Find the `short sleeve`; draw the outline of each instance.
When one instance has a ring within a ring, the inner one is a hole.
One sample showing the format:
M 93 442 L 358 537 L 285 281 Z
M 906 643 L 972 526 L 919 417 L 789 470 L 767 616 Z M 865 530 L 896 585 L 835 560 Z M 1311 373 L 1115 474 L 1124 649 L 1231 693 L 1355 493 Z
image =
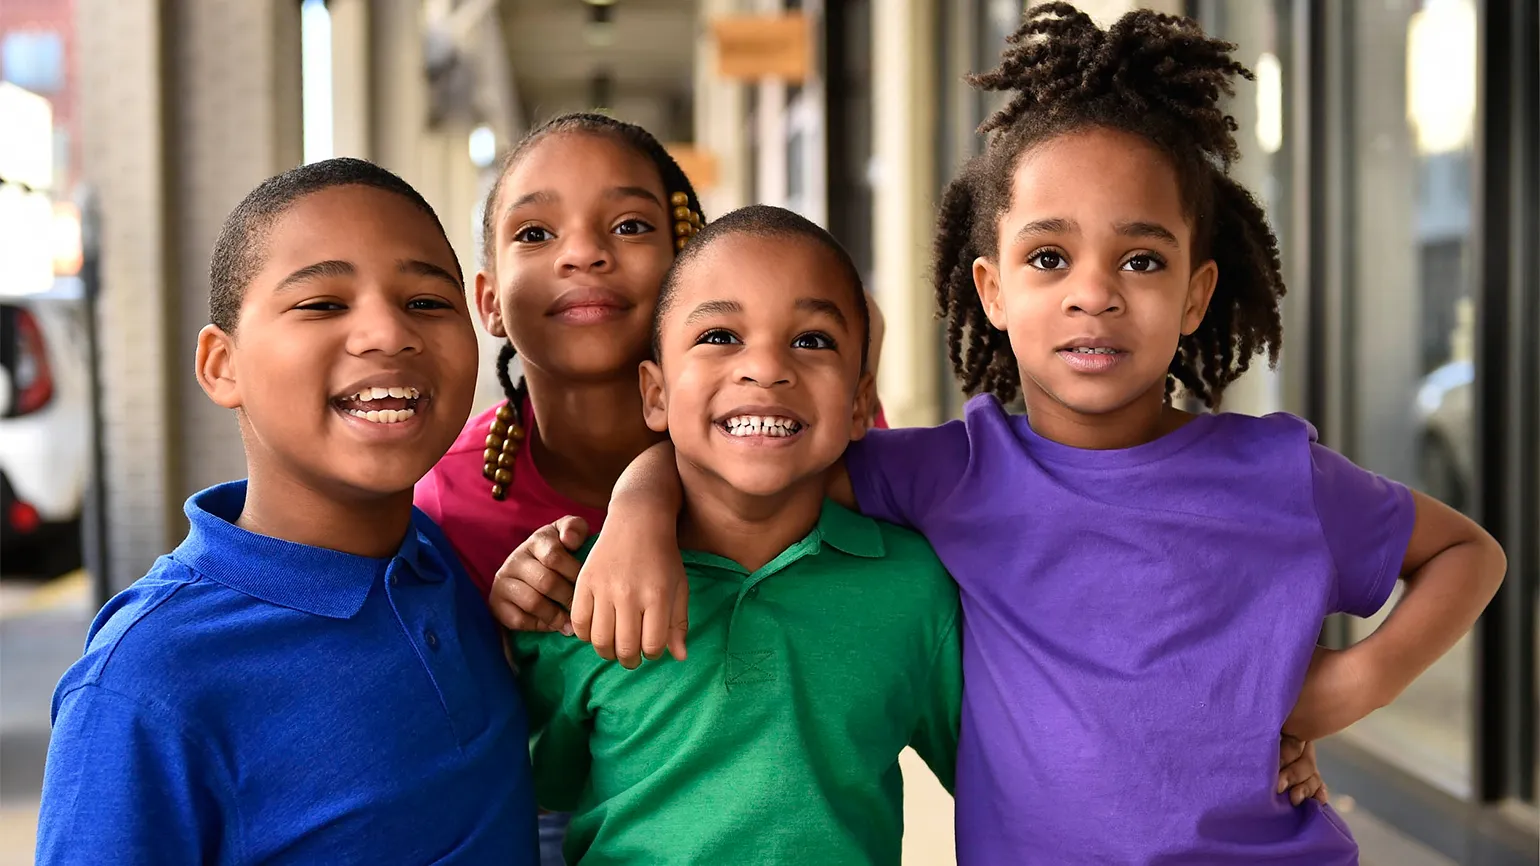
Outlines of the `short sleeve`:
M 584 704 L 580 673 L 586 666 L 574 656 L 580 654 L 593 655 L 588 645 L 577 638 L 558 633 L 513 633 L 509 638 L 530 726 L 530 748 L 537 802 L 544 809 L 562 812 L 574 811 L 587 785 L 591 763 L 590 750 L 592 720 Z
M 100 686 L 86 685 L 63 696 L 58 705 L 48 753 L 39 816 L 36 856 L 37 864 L 98 864 L 109 850 L 112 862 L 122 864 L 206 863 L 240 860 L 239 852 L 222 852 L 220 847 L 238 843 L 225 830 L 211 775 L 200 749 L 163 712 Z
M 1406 486 L 1359 467 L 1330 449 L 1312 442 L 1310 446 L 1314 503 L 1335 568 L 1335 602 L 1332 610 L 1368 618 L 1385 605 L 1398 577 L 1416 518 L 1411 492 Z
M 936 652 L 928 682 L 929 689 L 922 694 L 920 718 L 910 744 L 931 769 L 948 792 L 954 791 L 961 708 L 963 677 L 959 615 L 955 602 Z
M 867 516 L 927 532 L 930 520 L 962 482 L 969 460 L 970 448 L 967 428 L 960 420 L 937 427 L 924 427 L 869 431 L 865 437 L 851 444 L 846 456 L 846 463 L 860 512 Z

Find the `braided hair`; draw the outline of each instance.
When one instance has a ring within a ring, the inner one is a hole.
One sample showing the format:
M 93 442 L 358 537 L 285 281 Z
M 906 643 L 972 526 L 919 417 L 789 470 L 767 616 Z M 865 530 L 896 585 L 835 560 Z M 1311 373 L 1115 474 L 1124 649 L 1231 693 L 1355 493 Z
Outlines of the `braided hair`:
M 1142 10 L 1128 13 L 1105 31 L 1069 3 L 1055 2 L 1034 7 L 1011 37 L 997 69 L 968 77 L 975 88 L 1013 93 L 1011 99 L 978 128 L 988 138 L 984 152 L 970 160 L 943 192 L 934 251 L 934 277 L 940 316 L 945 319 L 950 361 L 967 394 L 991 393 L 1007 404 L 1021 392 L 1020 372 L 1006 333 L 990 326 L 971 276 L 974 259 L 998 255 L 998 220 L 1010 205 L 1012 177 L 1023 153 L 1048 139 L 1083 129 L 1106 128 L 1141 136 L 1165 154 L 1174 167 L 1184 206 L 1194 225 L 1196 263 L 1212 257 L 1220 275 L 1205 318 L 1193 334 L 1182 337 L 1167 373 L 1167 395 L 1180 383 L 1197 400 L 1216 407 L 1224 389 L 1248 370 L 1252 357 L 1264 350 L 1276 365 L 1282 337 L 1279 303 L 1284 293 L 1278 244 L 1261 207 L 1227 172 L 1240 153 L 1233 134 L 1238 125 L 1220 106 L 1222 96 L 1233 95 L 1232 77 L 1252 78 L 1251 72 L 1230 57 L 1235 45 L 1206 36 L 1193 20 Z
M 497 178 L 483 205 L 481 267 L 489 273 L 495 271 L 495 228 L 498 204 L 504 180 L 513 167 L 540 142 L 553 135 L 572 133 L 609 137 L 630 147 L 653 163 L 658 171 L 666 194 L 672 196 L 683 193 L 686 203 L 671 202 L 670 206 L 675 223 L 675 235 L 687 234 L 680 226 L 691 222 L 693 213 L 696 227 L 705 220 L 697 193 L 681 168 L 658 140 L 642 127 L 597 113 L 569 113 L 554 118 L 531 130 L 499 163 Z M 528 393 L 526 381 L 522 376 L 516 383 L 509 370 L 516 351 L 510 339 L 500 350 L 496 368 L 498 380 L 507 399 L 512 419 L 521 426 L 526 425 L 521 413 Z M 682 215 L 681 208 L 687 209 L 690 213 Z

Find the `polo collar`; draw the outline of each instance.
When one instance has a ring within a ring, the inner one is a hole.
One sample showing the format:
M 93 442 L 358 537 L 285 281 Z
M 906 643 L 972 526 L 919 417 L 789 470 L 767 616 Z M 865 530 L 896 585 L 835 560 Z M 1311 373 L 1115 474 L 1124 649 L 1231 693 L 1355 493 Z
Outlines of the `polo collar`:
M 423 534 L 424 515 L 414 509 L 412 523 L 397 553 L 389 558 L 371 558 L 255 534 L 236 525 L 246 497 L 247 483 L 243 480 L 214 486 L 191 497 L 183 508 L 191 526 L 187 537 L 172 554 L 172 558 L 198 573 L 239 592 L 274 605 L 336 619 L 349 619 L 360 611 L 376 583 L 404 568 L 426 582 L 442 582 L 450 572 Z

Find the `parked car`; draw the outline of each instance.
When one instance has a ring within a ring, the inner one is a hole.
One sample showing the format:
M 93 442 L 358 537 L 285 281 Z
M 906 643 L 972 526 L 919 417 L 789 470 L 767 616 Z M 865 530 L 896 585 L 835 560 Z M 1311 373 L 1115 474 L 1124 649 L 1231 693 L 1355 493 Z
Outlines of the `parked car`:
M 1423 491 L 1453 507 L 1466 512 L 1474 505 L 1475 456 L 1473 435 L 1474 409 L 1474 363 L 1469 360 L 1456 360 L 1435 369 L 1423 379 L 1417 395 L 1417 415 L 1419 431 L 1418 470 L 1420 485 Z
M 85 309 L 76 280 L 59 280 L 51 292 L 17 297 L 0 296 L 0 530 L 0 557 L 6 575 L 53 576 L 80 566 L 81 553 L 80 528 L 90 463 L 89 373 L 86 352 Z

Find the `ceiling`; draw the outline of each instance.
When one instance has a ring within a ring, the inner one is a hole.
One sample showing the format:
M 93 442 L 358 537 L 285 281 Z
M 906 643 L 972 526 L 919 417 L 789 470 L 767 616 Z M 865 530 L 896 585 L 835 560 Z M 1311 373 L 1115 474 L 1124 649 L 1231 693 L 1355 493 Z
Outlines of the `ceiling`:
M 614 0 L 609 7 L 610 23 L 607 28 L 591 24 L 592 6 L 584 0 L 504 0 L 500 3 L 506 42 L 516 87 L 526 118 L 534 123 L 555 112 L 590 107 L 591 81 L 596 74 L 608 73 L 616 109 L 629 102 L 640 111 L 638 103 L 652 100 L 672 107 L 659 109 L 662 116 L 679 114 L 679 104 L 688 101 L 693 82 L 697 18 L 695 0 Z M 595 43 L 595 36 L 608 29 L 608 43 Z

